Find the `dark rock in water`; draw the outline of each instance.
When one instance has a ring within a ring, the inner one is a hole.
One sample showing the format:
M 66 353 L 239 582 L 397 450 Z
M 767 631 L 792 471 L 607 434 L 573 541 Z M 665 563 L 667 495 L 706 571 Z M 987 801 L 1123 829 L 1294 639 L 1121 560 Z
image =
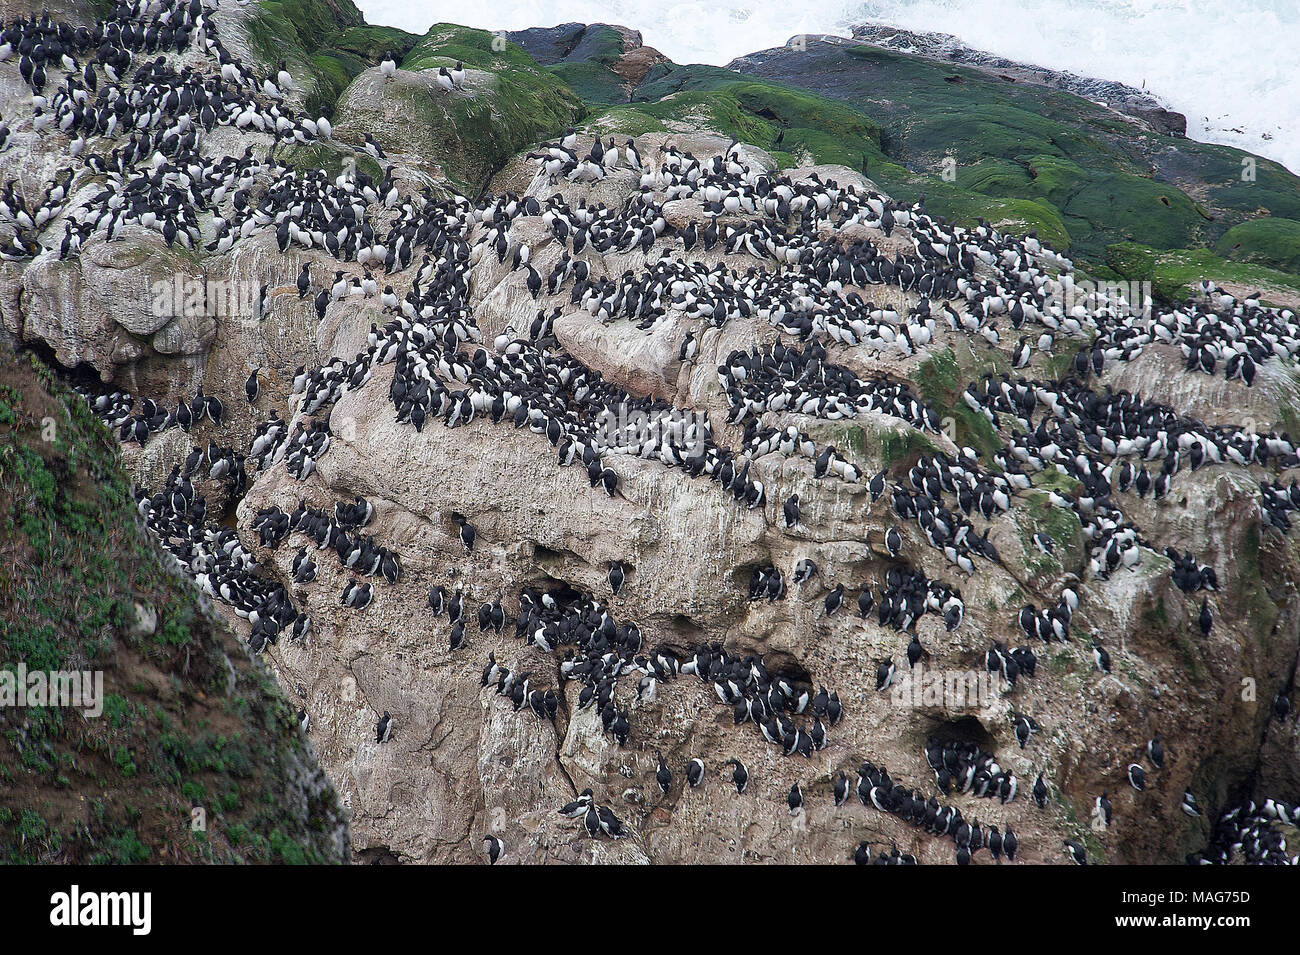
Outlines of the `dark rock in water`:
M 533 28 L 507 33 L 507 38 L 518 44 L 540 64 L 549 68 L 568 83 L 587 101 L 618 103 L 631 101 L 637 88 L 657 65 L 669 62 L 659 51 L 644 45 L 641 33 L 620 25 L 567 23 L 547 28 Z
M 1143 119 L 1158 131 L 1181 137 L 1186 135 L 1187 121 L 1183 114 L 1160 107 L 1149 108 L 1126 104 L 1124 108 L 1125 112 L 1138 118 Z
M 507 39 L 519 45 L 541 65 L 548 66 L 568 60 L 581 43 L 588 29 L 586 24 L 574 22 L 550 27 L 538 27 L 506 32 Z
M 551 66 L 562 62 L 577 63 L 630 53 L 644 46 L 641 32 L 619 25 L 597 24 L 584 24 L 574 22 L 545 28 L 539 27 L 507 32 L 505 37 L 520 46 L 543 66 Z

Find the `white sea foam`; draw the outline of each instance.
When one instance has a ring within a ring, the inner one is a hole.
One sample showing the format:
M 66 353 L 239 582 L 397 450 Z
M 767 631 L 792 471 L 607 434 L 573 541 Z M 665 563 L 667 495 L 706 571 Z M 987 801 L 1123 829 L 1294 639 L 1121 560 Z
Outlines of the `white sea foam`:
M 1295 0 L 854 0 L 750 0 L 502 0 L 484 7 L 443 0 L 359 0 L 368 21 L 419 32 L 442 20 L 493 29 L 510 30 L 575 21 L 617 23 L 640 30 L 648 43 L 679 63 L 724 64 L 737 56 L 778 45 L 800 33 L 846 33 L 853 23 L 881 22 L 909 29 L 953 34 L 969 46 L 1025 62 L 1143 87 L 1188 118 L 1190 136 L 1249 149 L 1300 172 L 1300 64 L 1293 50 L 1300 35 L 1300 3 Z

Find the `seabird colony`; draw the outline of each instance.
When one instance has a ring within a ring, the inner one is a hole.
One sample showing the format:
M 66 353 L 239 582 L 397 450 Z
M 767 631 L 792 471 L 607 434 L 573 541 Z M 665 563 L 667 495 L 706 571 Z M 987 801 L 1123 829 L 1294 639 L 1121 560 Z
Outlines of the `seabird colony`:
M 1216 574 L 1191 553 L 1150 543 L 1121 508 L 1126 495 L 1167 497 L 1183 472 L 1231 464 L 1261 475 L 1259 510 L 1264 525 L 1285 534 L 1300 488 L 1282 474 L 1300 464 L 1291 436 L 1203 423 L 1134 394 L 1089 386 L 1108 364 L 1129 361 L 1156 342 L 1180 348 L 1189 374 L 1222 375 L 1249 385 L 1270 361 L 1295 367 L 1300 335 L 1296 314 L 1203 285 L 1200 296 L 1171 309 L 1142 309 L 1111 292 L 1078 295 L 1071 262 L 1036 239 L 953 225 L 870 191 L 812 175 L 799 181 L 747 162 L 741 145 L 701 158 L 670 143 L 643 158 L 634 140 L 594 139 L 585 153 L 573 131 L 529 154 L 538 166 L 535 195 L 465 196 L 397 188 L 385 153 L 369 135 L 360 149 L 382 165 L 379 182 L 355 167 L 335 176 L 276 160 L 276 146 L 330 140 L 330 121 L 294 110 L 286 64 L 264 75 L 222 46 L 211 0 L 138 0 L 117 5 L 91 28 L 73 27 L 44 13 L 14 20 L 0 32 L 0 58 L 32 92 L 30 111 L 0 120 L 0 151 L 25 132 L 66 143 L 66 163 L 33 202 L 11 180 L 0 189 L 1 259 L 76 258 L 89 238 L 118 241 L 132 224 L 157 232 L 166 245 L 221 254 L 268 230 L 281 250 L 313 251 L 295 283 L 321 317 L 343 296 L 362 295 L 388 316 L 358 355 L 294 373 L 289 423 L 270 412 L 245 450 L 199 442 L 158 490 L 137 489 L 139 514 L 203 591 L 249 622 L 249 648 L 309 638 L 311 625 L 283 585 L 260 573 L 254 548 L 210 514 L 196 480 L 242 495 L 249 472 L 282 466 L 304 481 L 331 445 L 329 410 L 343 393 L 365 388 L 377 366 L 394 365 L 388 396 L 399 422 L 455 429 L 478 418 L 545 436 L 564 465 L 584 468 L 592 487 L 620 493 L 610 456 L 628 452 L 714 483 L 740 507 L 762 511 L 771 495 L 788 529 L 802 521 L 798 495 L 779 497 L 750 471 L 754 459 L 773 453 L 809 459 L 816 480 L 868 483 L 872 503 L 885 496 L 896 521 L 880 531 L 892 562 L 881 580 L 853 582 L 858 616 L 908 635 L 908 665 L 938 651 L 922 647 L 913 625 L 930 612 L 956 630 L 966 611 L 960 587 L 924 576 L 902 556 L 911 546 L 935 547 L 962 578 L 999 559 L 987 529 L 1043 471 L 1069 480 L 1049 500 L 1079 517 L 1093 579 L 1135 566 L 1143 548 L 1164 550 L 1181 591 L 1203 592 L 1198 628 L 1211 633 Z M 653 639 L 591 592 L 521 588 L 513 630 L 528 652 L 559 656 L 559 678 L 581 683 L 578 708 L 594 707 L 618 746 L 629 743 L 632 711 L 615 693 L 624 676 L 643 700 L 685 675 L 709 684 L 718 704 L 787 756 L 812 757 L 845 716 L 841 697 L 712 640 L 686 649 Z M 1004 443 L 995 451 L 930 452 L 868 478 L 833 444 L 820 447 L 787 416 L 835 420 L 879 413 L 925 433 L 941 430 L 941 415 L 901 380 L 860 376 L 833 357 L 851 350 L 905 360 L 947 333 L 998 346 L 1007 327 L 1019 336 L 1010 356 L 1015 373 L 1060 345 L 1076 354 L 1058 381 L 990 373 L 960 396 Z M 580 308 L 601 324 L 626 322 L 650 333 L 674 311 L 691 328 L 680 342 L 679 361 L 696 362 L 705 330 L 752 318 L 777 330 L 773 344 L 727 354 L 716 368 L 731 422 L 744 427 L 739 449 L 717 442 L 705 416 L 684 427 L 670 403 L 631 395 L 566 353 L 552 332 L 557 317 Z M 970 820 L 938 798 L 958 791 L 1005 802 L 1025 797 L 1019 780 L 977 745 L 934 737 L 923 748 L 936 785 L 929 793 L 867 760 L 832 779 L 834 805 L 858 801 L 954 843 L 959 865 L 981 851 L 1014 861 L 1017 835 Z M 252 523 L 258 547 L 275 549 L 297 534 L 293 581 L 310 585 L 327 550 L 351 574 L 338 603 L 360 613 L 403 574 L 400 556 L 365 532 L 374 508 L 361 497 L 326 510 L 264 508 Z M 126 443 L 221 422 L 225 402 L 200 390 L 173 400 L 82 390 L 91 407 Z M 1273 800 L 1230 807 L 1195 862 L 1294 862 L 1278 826 L 1296 825 L 1299 809 Z M 1033 642 L 1067 642 L 1081 593 L 1068 585 L 1051 604 L 1022 606 L 1014 618 L 1027 643 L 992 641 L 983 662 L 1007 693 L 1037 673 Z M 471 270 L 488 256 L 507 264 L 541 307 L 525 336 L 508 331 L 485 343 L 470 303 Z M 520 662 L 507 666 L 490 653 L 481 680 L 518 710 L 554 721 L 563 696 Z M 587 791 L 558 810 L 595 838 L 624 838 L 634 831 Z M 640 178 L 638 188 L 617 207 L 563 195 L 625 169 Z M 467 647 L 465 593 L 433 586 L 428 609 L 449 619 L 451 651 Z M 514 226 L 536 218 L 564 252 L 544 276 Z M 1141 793 L 1166 760 L 1158 734 L 1127 768 L 1127 783 Z M 781 567 L 755 568 L 748 597 L 772 602 L 791 596 Z M 205 142 L 219 126 L 262 134 L 239 155 L 221 154 Z M 596 257 L 639 251 L 646 264 L 616 278 L 592 273 Z M 841 238 L 854 225 L 905 238 L 912 250 L 887 255 L 869 238 Z M 704 219 L 673 228 L 663 204 L 686 197 L 701 202 Z M 912 855 L 862 844 L 850 856 L 857 864 L 916 862 Z M 478 631 L 502 633 L 507 612 L 500 595 L 478 608 Z M 750 771 L 735 757 L 714 769 L 743 797 Z M 444 96 L 463 95 L 468 74 L 461 63 L 437 76 Z M 905 313 L 868 298 L 885 286 L 917 297 Z M 1015 737 L 1023 750 L 1040 729 L 1031 715 L 1012 711 Z M 658 427 L 619 434 L 607 425 L 639 412 Z M 709 767 L 695 756 L 682 769 L 689 788 L 704 786 Z M 842 581 L 823 599 L 825 615 L 840 613 L 847 590 Z M 892 657 L 877 664 L 876 690 L 891 686 L 897 667 Z M 401 730 L 387 710 L 375 722 L 379 744 Z M 1045 808 L 1051 791 L 1041 772 L 1027 798 Z M 654 782 L 668 793 L 676 776 L 660 755 Z M 1109 826 L 1113 810 L 1106 791 L 1095 798 L 1094 816 Z M 1092 635 L 1093 666 L 1109 672 L 1109 651 Z M 807 558 L 790 572 L 796 587 L 817 573 Z M 460 541 L 472 553 L 476 529 L 458 514 Z M 797 777 L 786 797 L 792 815 L 806 799 Z M 631 566 L 610 566 L 611 594 L 617 594 Z M 484 836 L 490 863 L 507 855 L 503 841 Z M 250 406 L 262 390 L 257 368 L 244 386 Z M 1086 863 L 1085 847 L 1067 840 L 1065 858 Z M 1047 554 L 1058 544 L 1044 530 L 1033 544 Z M 1288 718 L 1289 696 L 1274 701 L 1274 717 Z M 1201 814 L 1194 793 L 1185 793 L 1182 811 Z M 391 80 L 397 63 L 386 53 L 380 75 Z M 264 285 L 257 315 L 269 313 Z

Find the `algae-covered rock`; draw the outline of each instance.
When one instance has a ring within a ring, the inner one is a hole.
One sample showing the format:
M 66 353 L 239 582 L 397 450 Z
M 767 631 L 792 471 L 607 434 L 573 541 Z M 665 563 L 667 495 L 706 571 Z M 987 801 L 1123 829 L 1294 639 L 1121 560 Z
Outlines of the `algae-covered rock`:
M 1233 261 L 1249 262 L 1300 275 L 1300 221 L 1284 218 L 1264 217 L 1233 226 L 1214 247 L 1217 254 Z
M 483 31 L 437 24 L 410 50 L 395 77 L 387 78 L 377 69 L 368 70 L 355 78 L 340 97 L 335 114 L 336 136 L 359 143 L 367 132 L 387 151 L 406 153 L 412 162 L 444 177 L 462 189 L 476 192 L 490 176 L 517 152 L 572 124 L 582 112 L 577 96 L 513 43 L 494 50 L 494 35 Z M 437 82 L 438 67 L 452 67 L 459 60 L 468 70 L 463 90 L 446 91 Z
M 1296 306 L 1300 301 L 1300 276 L 1248 262 L 1231 261 L 1204 249 L 1184 249 L 1158 250 L 1134 243 L 1117 243 L 1107 248 L 1105 261 L 1107 266 L 1123 278 L 1135 281 L 1150 281 L 1155 295 L 1165 301 L 1180 301 L 1192 294 L 1200 294 L 1199 284 L 1202 279 L 1211 280 L 1234 295 L 1241 296 L 1260 292 L 1262 300 L 1278 305 Z
M 1258 487 L 1245 469 L 1216 465 L 1180 475 L 1176 496 L 1130 502 L 1143 536 L 1139 565 L 1108 576 L 1090 573 L 1080 519 L 1051 495 L 1080 496 L 1083 485 L 1047 468 L 992 521 L 970 515 L 999 555 L 970 573 L 908 530 L 901 554 L 890 554 L 881 532 L 902 519 L 862 481 L 817 476 L 807 456 L 766 453 L 749 462 L 766 495 L 753 509 L 652 459 L 609 451 L 617 494 L 595 487 L 540 435 L 479 417 L 454 429 L 431 419 L 418 431 L 392 414 L 393 362 L 382 361 L 318 414 L 333 429 L 330 449 L 301 481 L 280 461 L 249 467 L 247 492 L 204 493 L 210 516 L 238 528 L 265 580 L 280 583 L 314 624 L 308 640 L 281 638 L 265 654 L 283 689 L 311 715 L 310 734 L 354 819 L 355 860 L 476 861 L 485 830 L 504 837 L 511 861 L 842 861 L 860 837 L 948 863 L 952 847 L 880 813 L 832 814 L 830 772 L 872 756 L 912 785 L 930 778 L 921 747 L 928 732 L 961 729 L 1028 783 L 1041 771 L 1059 788 L 1047 810 L 954 794 L 966 814 L 1017 826 L 1026 862 L 1058 861 L 1061 836 L 1080 837 L 1096 860 L 1170 861 L 1203 844 L 1211 815 L 1257 780 L 1265 707 L 1241 707 L 1221 691 L 1249 672 L 1271 697 L 1295 656 L 1300 617 L 1287 590 L 1298 573 L 1294 545 L 1257 525 Z M 1082 97 L 843 41 L 747 58 L 734 69 L 669 64 L 621 27 L 570 25 L 500 37 L 442 23 L 422 37 L 364 24 L 349 2 L 270 0 L 222 20 L 231 49 L 290 59 L 305 110 L 335 111 L 333 140 L 277 146 L 274 157 L 299 170 L 389 172 L 405 197 L 444 186 L 619 208 L 636 199 L 642 176 L 620 167 L 595 184 L 547 180 L 524 152 L 573 124 L 582 156 L 596 135 L 634 136 L 643 163 L 656 169 L 669 144 L 704 159 L 734 147 L 748 169 L 878 189 L 906 203 L 926 193 L 928 211 L 1038 236 L 1176 299 L 1205 275 L 1287 296 L 1287 277 L 1245 257 L 1269 240 L 1244 228 L 1221 255 L 1169 247 L 1215 241 L 1253 201 L 1283 221 L 1293 181 L 1262 162 L 1252 191 L 1234 176 L 1234 154 L 1170 138 L 1175 120 L 1097 106 Z M 226 421 L 191 434 L 175 427 L 122 451 L 121 464 L 152 489 L 204 441 L 246 450 L 254 426 L 272 408 L 296 428 L 308 417 L 286 399 L 297 371 L 363 354 L 396 313 L 377 296 L 344 295 L 317 313 L 294 279 L 306 263 L 319 290 L 334 270 L 359 279 L 364 267 L 296 246 L 279 253 L 272 230 L 260 229 L 224 255 L 164 249 L 151 234 L 85 244 L 80 263 L 37 260 L 0 266 L 0 307 L 6 328 L 64 365 L 169 404 L 198 386 L 228 399 Z M 425 611 L 430 587 L 463 588 L 467 613 L 498 597 L 513 618 L 521 586 L 585 590 L 646 631 L 647 647 L 716 641 L 843 692 L 845 718 L 813 762 L 778 755 L 695 678 L 664 682 L 657 700 L 618 689 L 636 727 L 627 747 L 614 745 L 542 648 L 469 625 L 465 648 L 449 649 L 450 621 Z M 0 460 L 14 531 L 38 552 L 40 571 L 72 582 L 60 595 L 0 561 L 0 606 L 7 621 L 35 607 L 18 649 L 37 660 L 64 652 L 48 632 L 64 598 L 83 596 L 88 632 L 68 638 L 95 659 L 110 638 L 124 667 L 155 665 L 159 682 L 205 679 L 221 657 L 196 644 L 202 608 L 178 608 L 151 576 L 129 581 L 82 552 L 64 529 L 101 529 L 25 455 Z M 502 332 L 523 336 L 538 312 L 555 315 L 548 344 L 612 386 L 708 415 L 719 446 L 742 446 L 715 369 L 733 351 L 771 346 L 779 334 L 755 313 L 712 327 L 667 298 L 652 330 L 598 318 L 570 300 L 570 288 L 530 293 L 524 275 L 489 252 L 468 269 L 467 296 L 488 362 Z M 165 775 L 196 808 L 220 798 L 227 841 L 213 858 L 331 859 L 337 813 L 309 780 L 290 798 L 247 768 L 254 756 L 297 785 L 303 778 L 290 757 L 249 750 L 255 741 L 284 739 L 285 713 L 248 720 L 241 663 L 226 652 L 219 718 L 247 741 L 169 734 L 181 703 L 167 696 L 150 739 L 111 736 L 113 773 Z M 862 376 L 907 383 L 942 419 L 936 432 L 875 411 L 838 421 L 769 411 L 762 426 L 793 426 L 869 474 L 903 486 L 918 456 L 973 447 L 991 469 L 1006 438 L 963 395 L 984 375 L 1058 378 L 1078 345 L 1062 329 L 1051 353 L 1011 370 L 1012 330 L 996 345 L 936 323 L 933 341 L 906 356 L 827 342 L 827 360 Z M 836 586 L 874 586 L 902 562 L 963 593 L 966 617 L 952 632 L 930 614 L 914 625 L 927 650 L 953 667 L 983 668 L 989 641 L 1018 642 L 1016 607 L 1053 605 L 1068 582 L 1082 593 L 1074 643 L 1042 647 L 1040 676 L 978 708 L 921 712 L 871 688 L 875 661 L 902 656 L 908 635 L 850 612 L 828 617 L 823 599 Z M 375 507 L 364 533 L 401 557 L 401 574 L 360 614 L 338 602 L 349 573 L 325 551 L 310 586 L 293 579 L 293 546 L 261 547 L 251 527 L 262 508 L 330 507 L 361 494 Z M 1207 423 L 1296 428 L 1300 388 L 1279 362 L 1261 368 L 1255 384 L 1181 373 L 1178 349 L 1154 344 L 1129 363 L 1109 362 L 1101 384 L 1165 402 Z M 239 322 L 171 316 L 146 308 L 147 277 L 219 274 L 262 290 L 267 312 Z M 1124 802 L 1111 835 L 1090 833 L 1079 818 L 1155 731 L 1179 754 L 1142 803 Z M 1191 547 L 1220 574 L 1214 637 L 1194 640 L 1196 604 L 1171 583 L 1164 546 Z M 534 718 L 479 682 L 487 652 L 561 697 L 555 721 Z M 553 809 L 586 785 L 632 824 L 634 839 L 590 840 Z M 302 806 L 320 838 L 273 832 L 243 810 L 247 795 Z M 512 222 L 509 243 L 528 242 L 531 266 L 547 276 L 567 248 L 538 216 Z M 911 230 L 822 222 L 821 237 L 871 243 L 885 256 L 913 253 Z M 760 566 L 790 572 L 807 558 L 817 570 L 777 601 L 746 600 L 746 584 Z M 654 791 L 655 751 L 679 767 L 693 754 L 707 759 L 709 781 L 699 790 Z M 653 266 L 639 247 L 587 248 L 592 282 Z M 663 200 L 664 240 L 709 216 L 699 198 Z M 112 463 L 80 448 L 36 457 L 77 493 L 69 451 L 98 475 Z M 776 268 L 769 259 L 696 247 L 694 262 L 736 270 Z M 920 292 L 876 284 L 857 293 L 903 315 L 918 305 Z M 1091 672 L 1086 633 L 1097 628 L 1113 647 L 1114 674 Z M 238 154 L 253 134 L 219 128 L 202 142 L 207 155 Z M 12 758 L 46 782 L 45 726 Z M 1014 740 L 1010 706 L 1029 710 L 1045 729 L 1027 751 Z M 749 764 L 754 782 L 743 800 L 717 774 L 731 755 Z M 795 821 L 783 803 L 793 773 L 806 788 L 808 810 Z M 437 72 L 459 61 L 468 69 L 463 89 L 445 90 Z M 376 235 L 389 237 L 400 210 L 371 209 Z M 1194 821 L 1177 808 L 1190 785 L 1208 812 Z M 391 740 L 375 743 L 375 719 L 388 710 L 397 722 Z M 174 670 L 181 649 L 197 648 L 198 675 Z M 782 500 L 800 494 L 800 523 L 784 527 Z M 241 387 L 255 368 L 264 392 L 248 407 Z M 386 273 L 400 302 L 415 268 Z M 389 154 L 383 165 L 359 150 L 367 133 Z M 479 533 L 471 552 L 457 538 L 458 515 Z M 627 583 L 613 595 L 606 570 L 625 561 Z M 389 49 L 403 65 L 391 79 L 375 67 Z M 0 392 L 0 433 L 20 417 Z M 681 359 L 686 332 L 697 335 L 695 361 Z M 114 525 L 110 553 L 135 547 Z M 136 606 L 153 608 L 153 626 L 139 627 Z M 165 820 L 187 806 L 167 793 Z M 1032 540 L 1038 531 L 1055 541 L 1049 556 Z M 467 226 L 471 247 L 489 227 Z M 112 859 L 140 853 L 126 841 Z
M 888 166 L 868 171 L 890 195 L 909 201 L 924 193 L 932 210 L 966 223 L 1005 215 L 1004 200 L 1016 199 L 1048 204 L 1068 233 L 1075 260 L 1100 266 L 1107 246 L 1127 239 L 1160 249 L 1211 245 L 1232 227 L 1267 210 L 1274 216 L 1300 219 L 1300 179 L 1278 164 L 1234 148 L 1198 142 L 1173 134 L 1178 124 L 1131 99 L 1132 91 L 1082 77 L 1035 78 L 1036 67 L 1012 67 L 928 36 L 906 35 L 904 44 L 890 44 L 883 30 L 862 29 L 860 39 L 808 37 L 801 43 L 750 54 L 729 64 L 733 71 L 806 89 L 851 104 L 880 125 Z M 956 162 L 955 180 L 943 176 L 946 157 Z M 1028 224 L 1034 210 L 1019 209 Z
M 235 37 L 237 48 L 246 44 L 248 54 L 266 70 L 285 60 L 294 81 L 293 95 L 311 115 L 331 115 L 338 97 L 352 79 L 368 67 L 378 64 L 389 50 L 400 57 L 416 43 L 418 36 L 395 28 L 368 25 L 352 0 L 261 0 L 257 5 L 232 14 L 235 19 L 242 17 L 242 35 Z

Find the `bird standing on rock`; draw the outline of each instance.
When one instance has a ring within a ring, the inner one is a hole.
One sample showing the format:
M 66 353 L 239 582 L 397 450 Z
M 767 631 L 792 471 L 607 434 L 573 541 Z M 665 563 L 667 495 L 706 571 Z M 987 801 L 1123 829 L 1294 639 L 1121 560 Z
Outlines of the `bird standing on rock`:
M 454 515 L 453 520 L 458 529 L 460 539 L 465 549 L 466 555 L 472 552 L 476 536 L 476 530 L 462 515 Z
M 661 754 L 657 754 L 658 758 L 658 767 L 656 773 L 656 781 L 662 794 L 666 794 L 670 791 L 672 782 L 672 775 Z
M 747 768 L 737 759 L 733 758 L 726 761 L 725 765 L 729 765 L 734 767 L 732 774 L 732 781 L 736 788 L 737 794 L 743 794 L 748 785 L 749 775 Z
M 783 514 L 786 527 L 790 528 L 799 523 L 800 517 L 800 502 L 798 494 L 793 494 L 783 503 Z

